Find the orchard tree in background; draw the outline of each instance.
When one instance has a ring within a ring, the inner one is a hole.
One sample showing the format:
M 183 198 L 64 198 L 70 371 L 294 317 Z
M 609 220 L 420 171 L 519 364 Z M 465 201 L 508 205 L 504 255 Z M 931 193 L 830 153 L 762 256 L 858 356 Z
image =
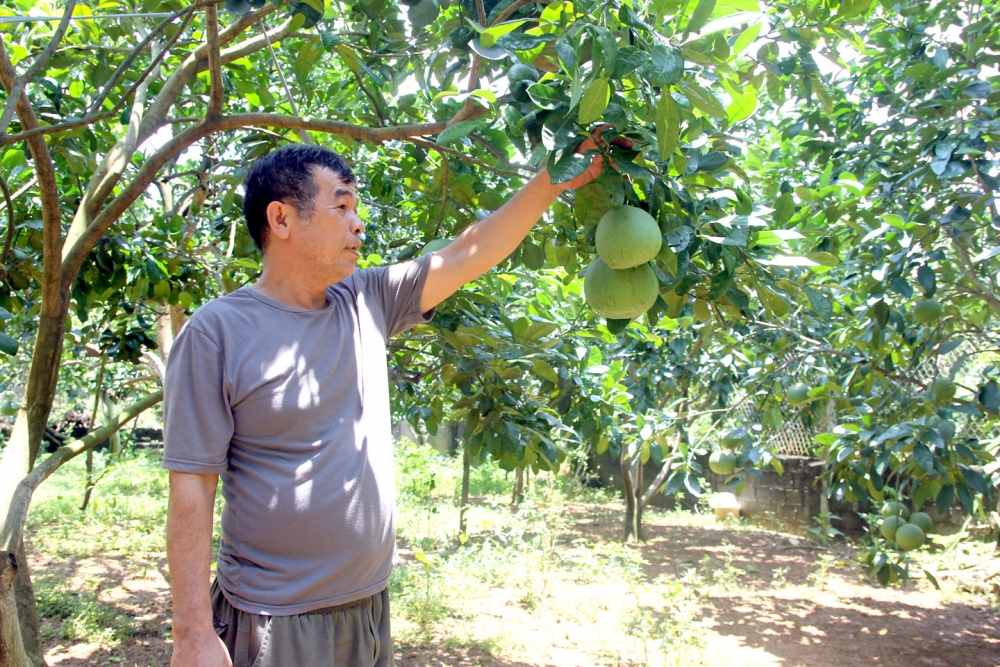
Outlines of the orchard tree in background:
M 762 428 L 789 416 L 788 387 L 808 382 L 808 398 L 794 410 L 806 415 L 832 400 L 839 425 L 819 439 L 834 495 L 881 500 L 890 479 L 893 496 L 985 513 L 984 498 L 996 491 L 995 443 L 975 436 L 973 426 L 994 423 L 998 407 L 995 322 L 1000 248 L 996 210 L 996 30 L 988 7 L 968 2 L 681 0 L 542 2 L 483 0 L 355 3 L 227 1 L 222 13 L 214 2 L 51 2 L 15 0 L 0 17 L 55 16 L 53 21 L 0 23 L 2 189 L 7 227 L 3 245 L 0 348 L 12 358 L 3 382 L 20 404 L 0 465 L 0 663 L 42 664 L 33 599 L 22 546 L 31 493 L 51 472 L 160 399 L 140 361 L 160 370 L 172 335 L 190 310 L 255 278 L 261 265 L 240 222 L 240 180 L 248 162 L 286 141 L 323 141 L 349 157 L 357 170 L 368 218 L 367 265 L 408 259 L 434 239 L 451 238 L 500 204 L 542 165 L 557 182 L 572 179 L 590 160 L 575 149 L 594 128 L 629 139 L 604 149 L 608 166 L 599 181 L 563 199 L 497 273 L 453 298 L 433 324 L 415 329 L 393 349 L 398 375 L 414 392 L 396 392 L 400 411 L 432 424 L 464 419 L 469 456 L 511 468 L 553 469 L 572 448 L 616 447 L 629 476 L 651 460 L 659 466 L 653 487 L 631 493 L 634 534 L 649 493 L 699 490 L 697 455 L 713 445 L 696 419 L 724 419 L 738 402 L 753 403 Z M 583 301 L 581 274 L 594 258 L 595 227 L 605 212 L 628 204 L 652 213 L 664 238 L 651 266 L 659 283 L 656 304 L 634 323 L 598 318 Z M 40 443 L 57 395 L 80 382 L 65 362 L 89 357 L 129 405 L 85 438 L 40 459 Z M 748 434 L 733 485 L 776 459 Z M 882 544 L 872 557 L 872 573 L 887 580 L 900 572 L 897 555 Z M 955 382 L 955 390 L 933 391 L 936 376 Z

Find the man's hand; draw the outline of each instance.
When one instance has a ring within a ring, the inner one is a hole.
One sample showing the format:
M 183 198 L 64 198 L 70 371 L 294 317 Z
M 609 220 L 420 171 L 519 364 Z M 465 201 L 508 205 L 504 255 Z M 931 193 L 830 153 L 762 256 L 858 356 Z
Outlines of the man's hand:
M 208 628 L 204 631 L 190 635 L 185 638 L 174 637 L 174 645 L 170 667 L 234 667 L 225 645 L 212 628 Z
M 593 159 L 587 170 L 579 176 L 565 183 L 559 184 L 563 189 L 577 189 L 591 182 L 600 176 L 603 166 L 603 157 L 599 152 Z M 599 146 L 607 146 L 600 135 L 610 129 L 611 125 L 604 125 L 594 130 L 588 138 L 580 144 L 576 151 L 578 153 L 584 153 L 588 151 L 599 151 Z M 627 150 L 633 147 L 633 142 L 624 137 L 619 136 L 611 140 L 611 144 Z

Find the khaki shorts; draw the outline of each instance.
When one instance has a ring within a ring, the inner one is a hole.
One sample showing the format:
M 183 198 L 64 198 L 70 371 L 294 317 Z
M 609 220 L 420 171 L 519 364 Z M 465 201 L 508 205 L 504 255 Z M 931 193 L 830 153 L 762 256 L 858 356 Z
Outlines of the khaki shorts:
M 356 602 L 293 616 L 265 616 L 234 609 L 225 596 L 216 580 L 211 586 L 211 599 L 216 630 L 228 648 L 234 667 L 390 667 L 394 665 L 389 616 L 389 600 L 387 590 Z

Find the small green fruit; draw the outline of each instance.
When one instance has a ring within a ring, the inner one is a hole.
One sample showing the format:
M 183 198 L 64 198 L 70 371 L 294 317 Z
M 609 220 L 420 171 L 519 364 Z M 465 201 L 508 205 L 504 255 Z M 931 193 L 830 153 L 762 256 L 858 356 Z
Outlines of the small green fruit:
M 925 534 L 930 532 L 933 527 L 933 520 L 929 515 L 923 512 L 915 512 L 910 517 L 908 522 L 918 526 L 922 529 Z
M 709 466 L 711 470 L 717 474 L 726 475 L 733 473 L 735 471 L 737 458 L 733 452 L 718 450 L 712 453 L 709 460 Z
M 884 517 L 888 517 L 893 516 L 902 518 L 904 521 L 908 519 L 910 512 L 906 506 L 896 501 L 889 501 L 884 504 L 881 509 L 881 515 Z
M 895 541 L 901 549 L 908 551 L 918 548 L 923 545 L 926 535 L 919 525 L 908 523 L 898 527 L 895 534 Z
M 720 445 L 725 448 L 730 450 L 734 450 L 740 447 L 743 442 L 743 436 L 741 430 L 737 428 L 734 428 L 724 433 L 720 439 Z
M 879 530 L 883 537 L 888 540 L 892 541 L 896 539 L 897 534 L 899 527 L 907 524 L 896 516 L 889 516 L 882 520 Z
M 926 299 L 918 302 L 913 309 L 914 316 L 919 323 L 930 324 L 936 323 L 941 318 L 943 311 L 942 307 L 936 299 Z
M 0 415 L 8 417 L 11 417 L 16 415 L 18 411 L 18 406 L 14 402 L 9 399 L 5 399 L 0 406 Z
M 931 386 L 931 392 L 938 403 L 946 404 L 950 405 L 955 397 L 956 389 L 955 383 L 949 378 L 945 377 L 939 377 L 934 379 Z
M 806 385 L 802 383 L 796 383 L 789 387 L 786 393 L 786 397 L 789 404 L 793 406 L 798 406 L 808 402 L 810 398 L 809 395 L 810 388 Z

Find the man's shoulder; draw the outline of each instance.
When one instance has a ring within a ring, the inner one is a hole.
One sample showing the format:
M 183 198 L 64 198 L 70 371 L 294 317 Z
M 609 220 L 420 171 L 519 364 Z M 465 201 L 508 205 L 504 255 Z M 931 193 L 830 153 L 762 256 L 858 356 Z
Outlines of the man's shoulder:
M 237 321 L 245 318 L 249 311 L 255 308 L 259 303 L 247 293 L 247 288 L 242 288 L 230 293 L 216 298 L 201 305 L 194 311 L 185 324 L 184 329 L 190 329 L 211 336 L 215 332 L 226 329 L 234 325 Z

